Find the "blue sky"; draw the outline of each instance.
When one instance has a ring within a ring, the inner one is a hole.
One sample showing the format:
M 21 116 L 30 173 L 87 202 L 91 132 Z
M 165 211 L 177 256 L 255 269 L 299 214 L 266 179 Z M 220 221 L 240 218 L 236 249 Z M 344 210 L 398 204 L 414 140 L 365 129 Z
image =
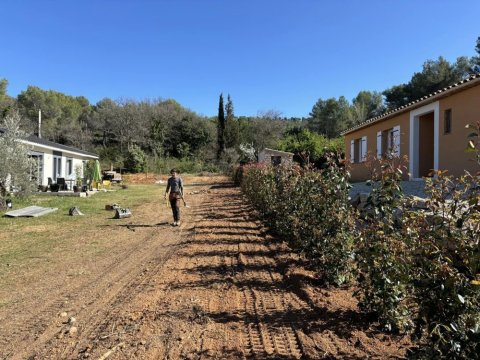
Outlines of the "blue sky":
M 192 110 L 205 115 L 216 115 L 219 93 L 231 94 L 237 115 L 256 115 L 258 111 L 276 110 L 287 116 L 307 116 L 318 99 L 344 95 L 350 100 L 361 90 L 382 91 L 391 86 L 408 81 L 415 71 L 420 71 L 424 61 L 442 55 L 452 62 L 461 55 L 472 56 L 479 30 L 480 0 L 449 1 L 445 0 L 363 0 L 324 1 L 318 0 L 95 0 L 70 1 L 24 0 L 0 0 L 2 18 L 0 42 L 0 77 L 9 80 L 9 95 L 16 96 L 30 84 L 76 96 L 85 95 L 93 104 L 104 97 L 140 99 L 149 98 L 173 98 Z

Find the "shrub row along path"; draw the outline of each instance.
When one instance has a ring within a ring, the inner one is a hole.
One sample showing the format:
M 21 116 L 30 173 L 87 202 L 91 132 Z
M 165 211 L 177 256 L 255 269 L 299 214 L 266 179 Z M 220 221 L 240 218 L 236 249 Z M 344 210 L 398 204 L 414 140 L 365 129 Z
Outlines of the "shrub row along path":
M 205 185 L 188 188 L 190 208 L 183 209 L 184 223 L 178 228 L 169 226 L 170 212 L 155 199 L 140 206 L 132 218 L 113 221 L 100 220 L 95 226 L 98 239 L 109 237 L 115 239 L 100 255 L 85 252 L 81 245 L 86 241 L 79 233 L 72 255 L 9 275 L 16 279 L 0 291 L 5 306 L 0 307 L 0 358 L 25 359 L 74 359 L 81 358 L 104 359 L 303 359 L 321 359 L 402 358 L 409 343 L 406 338 L 386 336 L 364 320 L 358 311 L 351 289 L 327 289 L 319 285 L 319 279 L 286 244 L 271 237 L 262 226 L 238 189 L 226 182 L 213 185 Z

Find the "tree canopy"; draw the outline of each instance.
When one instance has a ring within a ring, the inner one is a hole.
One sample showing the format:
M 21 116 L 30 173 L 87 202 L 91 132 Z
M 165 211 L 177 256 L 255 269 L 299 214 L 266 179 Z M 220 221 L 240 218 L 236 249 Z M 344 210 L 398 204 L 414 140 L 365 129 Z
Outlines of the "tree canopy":
M 303 165 L 306 165 L 317 162 L 323 157 L 325 153 L 330 151 L 339 152 L 343 147 L 343 139 L 338 139 L 332 140 L 303 128 L 298 126 L 295 126 L 287 131 L 283 139 L 278 143 L 281 150 L 294 153 Z
M 440 56 L 437 60 L 428 60 L 423 64 L 422 71 L 414 74 L 408 83 L 404 84 L 396 85 L 388 89 L 383 92 L 388 109 L 393 109 L 402 106 L 423 96 L 428 95 L 438 90 L 460 81 L 474 72 L 474 64 L 473 60 L 466 57 L 459 57 L 456 62 L 452 64 L 444 58 Z

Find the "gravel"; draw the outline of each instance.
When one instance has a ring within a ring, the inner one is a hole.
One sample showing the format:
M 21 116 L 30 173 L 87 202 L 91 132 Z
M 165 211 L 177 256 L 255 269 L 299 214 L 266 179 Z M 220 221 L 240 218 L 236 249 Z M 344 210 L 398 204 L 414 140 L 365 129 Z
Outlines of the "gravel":
M 416 196 L 422 198 L 426 198 L 425 189 L 425 181 L 421 180 L 422 181 L 402 181 L 401 186 L 403 190 L 406 195 L 411 195 Z M 366 182 L 360 182 L 356 183 L 351 183 L 352 187 L 349 195 L 353 198 L 356 194 L 361 193 L 367 193 L 371 192 L 372 187 L 366 184 Z

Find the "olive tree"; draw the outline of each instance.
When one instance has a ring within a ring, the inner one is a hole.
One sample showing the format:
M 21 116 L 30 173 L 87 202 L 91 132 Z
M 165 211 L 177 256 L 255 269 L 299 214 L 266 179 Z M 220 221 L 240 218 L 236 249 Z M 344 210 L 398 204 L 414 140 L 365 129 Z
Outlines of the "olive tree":
M 0 125 L 0 207 L 4 204 L 5 198 L 10 191 L 14 191 L 19 195 L 26 195 L 30 193 L 33 188 L 34 183 L 31 178 L 35 164 L 34 160 L 29 157 L 29 146 L 20 141 L 26 136 L 20 129 L 21 118 L 18 112 L 14 111 L 5 117 L 3 121 Z

